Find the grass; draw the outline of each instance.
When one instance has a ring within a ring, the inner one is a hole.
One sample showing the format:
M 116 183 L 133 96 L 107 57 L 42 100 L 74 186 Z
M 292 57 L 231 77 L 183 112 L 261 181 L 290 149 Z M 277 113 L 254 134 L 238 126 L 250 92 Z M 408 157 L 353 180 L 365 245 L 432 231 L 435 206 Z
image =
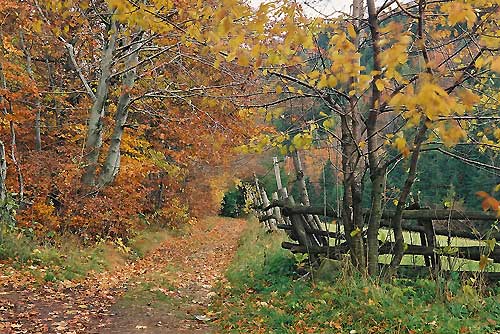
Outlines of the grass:
M 219 297 L 213 304 L 214 311 L 219 314 L 218 324 L 221 333 L 400 333 L 414 334 L 423 333 L 451 334 L 456 333 L 500 333 L 500 287 L 493 288 L 480 294 L 469 282 L 460 282 L 457 277 L 446 281 L 414 280 L 398 279 L 390 283 L 374 282 L 355 275 L 339 275 L 334 283 L 316 282 L 302 279 L 295 273 L 296 259 L 288 252 L 281 249 L 280 244 L 282 238 L 274 234 L 265 234 L 259 229 L 258 223 L 253 222 L 241 241 L 241 245 L 235 258 L 227 273 L 228 282 L 219 286 Z
M 131 306 L 142 307 L 146 306 L 157 307 L 167 304 L 172 305 L 179 302 L 167 294 L 167 292 L 176 290 L 168 276 L 169 271 L 175 271 L 175 268 L 165 268 L 164 272 L 154 272 L 143 277 L 144 280 L 132 282 L 127 291 L 122 297 L 119 302 L 121 307 L 133 307 Z
M 91 272 L 100 272 L 118 267 L 130 260 L 134 260 L 143 257 L 172 235 L 170 231 L 163 229 L 146 229 L 137 233 L 135 237 L 125 244 L 121 240 L 109 241 L 104 240 L 89 246 L 84 246 L 76 236 L 68 235 L 61 236 L 49 243 L 32 238 L 21 233 L 3 232 L 0 239 L 0 261 L 6 262 L 8 266 L 0 267 L 0 274 L 7 275 L 14 270 L 27 269 L 39 281 L 58 281 L 83 279 Z

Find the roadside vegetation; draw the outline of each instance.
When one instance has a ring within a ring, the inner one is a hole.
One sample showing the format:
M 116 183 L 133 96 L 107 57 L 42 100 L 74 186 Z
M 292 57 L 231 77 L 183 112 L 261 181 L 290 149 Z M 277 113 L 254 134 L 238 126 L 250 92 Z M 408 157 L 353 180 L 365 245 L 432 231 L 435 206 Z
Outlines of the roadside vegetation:
M 275 234 L 265 233 L 254 220 L 241 241 L 239 250 L 227 273 L 227 283 L 220 286 L 218 299 L 214 304 L 214 311 L 219 313 L 218 323 L 222 332 L 233 333 L 432 333 L 498 333 L 500 329 L 500 286 L 479 286 L 478 281 L 471 279 L 462 282 L 457 275 L 435 281 L 424 279 L 398 279 L 388 282 L 373 281 L 357 275 L 347 263 L 339 267 L 313 271 L 311 276 L 299 275 L 308 264 L 307 257 L 291 254 L 280 247 L 282 239 Z
M 41 239 L 22 230 L 16 229 L 2 232 L 0 247 L 0 274 L 6 278 L 12 275 L 24 276 L 21 282 L 26 281 L 37 283 L 84 279 L 91 272 L 102 272 L 141 258 L 153 250 L 172 235 L 178 234 L 183 232 L 156 228 L 147 228 L 141 231 L 137 231 L 131 239 L 125 241 L 121 239 L 109 240 L 104 239 L 88 244 L 83 243 L 78 237 L 69 234 L 50 238 Z

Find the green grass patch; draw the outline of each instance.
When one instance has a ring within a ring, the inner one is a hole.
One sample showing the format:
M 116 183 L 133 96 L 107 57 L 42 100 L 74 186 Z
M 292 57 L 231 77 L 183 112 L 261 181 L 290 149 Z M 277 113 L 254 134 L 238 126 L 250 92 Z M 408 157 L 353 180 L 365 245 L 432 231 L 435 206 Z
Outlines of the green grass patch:
M 140 281 L 135 281 L 131 282 L 126 292 L 119 301 L 120 307 L 145 307 L 143 306 L 160 307 L 163 305 L 175 305 L 180 302 L 180 298 L 173 298 L 169 292 L 176 290 L 176 289 L 169 277 L 170 273 L 177 271 L 179 268 L 171 267 L 166 267 L 161 271 L 157 271 L 144 275 Z
M 48 281 L 78 280 L 87 276 L 89 272 L 100 272 L 124 265 L 128 261 L 135 260 L 144 256 L 155 249 L 171 236 L 171 231 L 163 229 L 146 229 L 137 233 L 135 237 L 124 243 L 120 239 L 111 241 L 103 240 L 91 245 L 84 245 L 76 236 L 70 235 L 59 236 L 51 240 L 39 240 L 21 233 L 4 231 L 0 237 L 0 260 L 6 262 L 9 266 L 3 266 L 0 273 L 7 276 L 14 270 L 29 270 L 33 276 L 41 282 Z
M 305 281 L 294 273 L 296 260 L 291 254 L 280 247 L 281 237 L 261 231 L 257 223 L 253 221 L 241 241 L 241 245 L 227 273 L 228 282 L 219 286 L 219 297 L 214 301 L 213 309 L 219 316 L 217 323 L 222 333 L 408 333 L 437 333 L 442 334 L 465 333 L 500 333 L 500 288 L 494 288 L 479 294 L 470 282 L 460 282 L 458 278 L 440 281 L 399 279 L 389 283 L 372 282 L 361 277 L 354 277 L 344 274 L 332 283 Z

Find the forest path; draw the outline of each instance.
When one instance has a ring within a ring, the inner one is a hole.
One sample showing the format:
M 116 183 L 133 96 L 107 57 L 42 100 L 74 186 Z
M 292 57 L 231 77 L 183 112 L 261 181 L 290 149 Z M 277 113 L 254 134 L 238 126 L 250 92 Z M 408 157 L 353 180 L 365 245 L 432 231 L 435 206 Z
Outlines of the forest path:
M 212 294 L 211 289 L 215 284 L 223 279 L 224 272 L 233 256 L 246 223 L 245 220 L 213 217 L 201 220 L 191 228 L 190 233 L 182 236 L 169 238 L 158 248 L 142 259 L 111 271 L 93 275 L 80 283 L 66 282 L 62 284 L 20 289 L 13 287 L 0 286 L 0 333 L 160 333 L 213 333 L 209 319 L 214 317 L 206 312 Z

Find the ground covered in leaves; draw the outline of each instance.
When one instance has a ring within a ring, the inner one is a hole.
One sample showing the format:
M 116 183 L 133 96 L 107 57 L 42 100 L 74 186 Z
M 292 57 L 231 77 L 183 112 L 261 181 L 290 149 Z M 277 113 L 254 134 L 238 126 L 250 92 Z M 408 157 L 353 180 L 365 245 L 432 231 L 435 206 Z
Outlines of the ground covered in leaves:
M 303 268 L 309 269 L 307 258 L 299 254 L 293 255 L 280 247 L 281 241 L 286 239 L 282 235 L 265 233 L 254 220 L 243 236 L 237 253 L 226 274 L 228 281 L 219 287 L 217 296 L 212 303 L 212 309 L 220 315 L 216 321 L 222 333 L 293 334 L 297 333 L 370 334 L 500 334 L 500 284 L 488 286 L 478 286 L 478 280 L 462 279 L 458 275 L 435 280 L 421 279 L 395 279 L 389 282 L 368 280 L 354 273 L 347 262 L 322 276 L 321 270 L 313 270 L 311 275 L 303 276 Z
M 58 280 L 41 284 L 26 270 L 3 268 L 0 278 L 0 333 L 6 333 L 199 333 L 209 333 L 214 331 L 210 322 L 219 316 L 207 309 L 215 294 L 211 289 L 216 283 L 223 282 L 224 273 L 237 247 L 239 238 L 246 225 L 244 220 L 221 218 L 209 218 L 199 221 L 186 235 L 170 237 L 157 248 L 139 260 L 132 262 L 116 262 L 115 268 L 101 273 L 91 274 L 83 280 Z

